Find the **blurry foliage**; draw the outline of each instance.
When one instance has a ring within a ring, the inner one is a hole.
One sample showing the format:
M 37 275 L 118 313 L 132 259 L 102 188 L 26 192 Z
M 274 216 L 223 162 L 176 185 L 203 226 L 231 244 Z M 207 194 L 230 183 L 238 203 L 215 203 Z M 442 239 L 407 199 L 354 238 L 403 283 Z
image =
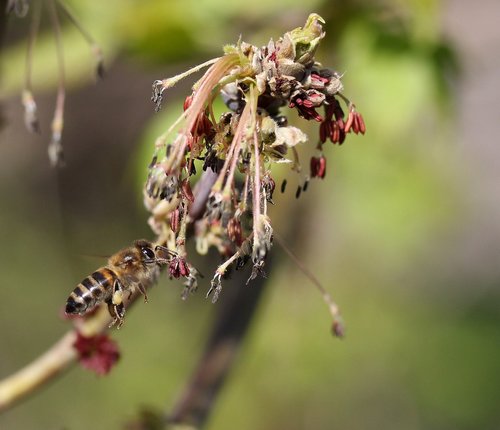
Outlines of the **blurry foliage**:
M 290 176 L 287 194 L 276 196 L 283 232 L 294 219 L 292 246 L 336 297 L 347 323 L 347 338 L 340 343 L 332 341 L 328 332 L 328 313 L 300 273 L 284 264 L 275 264 L 269 280 L 271 287 L 232 378 L 219 400 L 209 428 L 216 429 L 368 429 L 494 429 L 500 419 L 497 404 L 500 375 L 498 296 L 481 298 L 474 291 L 484 280 L 460 289 L 461 279 L 450 277 L 445 284 L 436 267 L 455 272 L 441 240 L 463 227 L 464 198 L 449 128 L 454 101 L 450 86 L 458 69 L 453 50 L 440 36 L 439 0 L 362 2 L 320 1 L 277 1 L 227 2 L 220 0 L 70 2 L 77 15 L 103 47 L 108 68 L 116 57 L 138 64 L 146 70 L 154 64 L 169 64 L 161 79 L 183 69 L 179 62 L 193 64 L 220 54 L 222 45 L 239 37 L 257 44 L 300 23 L 314 9 L 326 19 L 328 39 L 317 56 L 326 64 L 345 72 L 344 83 L 366 119 L 368 134 L 363 140 L 353 137 L 345 146 L 326 148 L 329 170 L 325 182 L 314 181 L 298 203 L 293 200 L 295 178 Z M 97 428 L 116 428 L 132 418 L 141 405 L 162 410 L 171 403 L 186 379 L 202 344 L 212 306 L 199 294 L 181 304 L 178 288 L 164 281 L 153 290 L 150 304 L 136 306 L 123 330 L 115 334 L 123 350 L 123 360 L 109 377 L 99 380 L 79 369 L 0 419 L 1 428 L 43 429 L 64 426 L 75 430 L 88 428 L 89 422 Z M 36 355 L 65 327 L 54 315 L 73 285 L 81 278 L 70 276 L 64 263 L 70 257 L 62 255 L 60 235 L 49 210 L 38 203 L 14 200 L 0 212 L 0 223 L 8 248 L 1 248 L 3 302 L 0 318 L 2 345 L 0 369 L 4 376 Z M 151 116 L 129 170 L 142 185 L 156 136 L 168 126 L 189 90 L 167 93 L 162 113 Z M 70 84 L 82 85 L 93 77 L 90 56 L 76 32 L 68 26 L 63 36 Z M 47 28 L 36 46 L 34 90 L 51 91 L 56 79 L 52 34 Z M 3 94 L 13 95 L 21 89 L 25 42 L 20 41 L 6 48 L 2 66 Z M 85 224 L 85 213 L 75 224 L 83 226 L 81 234 L 102 239 L 112 227 L 116 233 L 131 234 L 126 223 L 119 227 L 121 213 L 97 226 Z M 18 255 L 31 264 L 20 283 Z M 77 273 L 85 275 L 93 267 L 90 261 Z M 150 82 L 145 82 L 144 99 L 149 97 Z M 273 253 L 285 260 L 277 246 Z M 13 190 L 2 187 L 2 197 Z M 54 195 L 44 204 L 56 204 Z M 309 135 L 318 133 L 313 124 Z

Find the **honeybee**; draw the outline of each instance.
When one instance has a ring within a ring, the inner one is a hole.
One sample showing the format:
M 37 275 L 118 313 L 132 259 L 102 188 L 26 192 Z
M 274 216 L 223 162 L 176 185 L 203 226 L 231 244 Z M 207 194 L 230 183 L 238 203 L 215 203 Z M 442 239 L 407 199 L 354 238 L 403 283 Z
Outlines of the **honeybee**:
M 65 310 L 66 314 L 84 314 L 102 302 L 107 304 L 109 313 L 113 319 L 109 327 L 116 324 L 119 329 L 123 323 L 125 313 L 124 296 L 127 291 L 131 295 L 137 288 L 144 296 L 145 303 L 147 300 L 146 288 L 156 280 L 160 273 L 160 266 L 169 263 L 174 253 L 164 246 L 154 245 L 150 242 L 145 240 L 137 240 L 131 246 L 119 251 L 108 259 L 107 265 L 98 269 L 79 283 L 67 299 Z

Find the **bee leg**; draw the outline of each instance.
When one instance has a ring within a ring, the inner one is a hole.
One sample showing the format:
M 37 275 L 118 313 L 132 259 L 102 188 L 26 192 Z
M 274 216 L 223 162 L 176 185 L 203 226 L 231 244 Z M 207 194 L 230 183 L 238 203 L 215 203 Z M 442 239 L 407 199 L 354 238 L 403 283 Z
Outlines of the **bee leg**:
M 139 282 L 137 285 L 138 288 L 141 293 L 144 297 L 144 302 L 146 303 L 148 302 L 148 298 L 147 294 L 146 289 L 143 284 Z
M 111 326 L 117 323 L 118 330 L 122 325 L 124 320 L 125 311 L 125 307 L 123 303 L 123 287 L 120 281 L 116 280 L 113 286 L 113 294 L 111 298 L 110 302 L 108 302 L 108 309 L 113 319 Z
M 144 297 L 144 302 L 147 303 L 148 299 L 146 289 L 143 284 L 142 284 L 138 278 L 132 275 L 128 275 L 127 282 L 134 285 L 134 287 L 138 287 L 137 288 Z M 131 295 L 133 290 L 130 292 L 129 299 Z
M 125 308 L 123 304 L 117 305 L 114 304 L 110 302 L 107 303 L 108 306 L 108 310 L 113 319 L 109 326 L 109 328 L 113 327 L 116 323 L 118 329 L 123 325 L 125 312 Z

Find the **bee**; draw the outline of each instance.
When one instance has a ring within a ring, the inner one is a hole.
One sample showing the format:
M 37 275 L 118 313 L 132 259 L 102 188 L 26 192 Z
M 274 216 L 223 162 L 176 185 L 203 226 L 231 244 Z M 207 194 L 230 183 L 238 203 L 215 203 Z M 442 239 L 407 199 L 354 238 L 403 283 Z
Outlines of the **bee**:
M 119 329 L 123 323 L 125 313 L 124 298 L 125 293 L 129 292 L 129 298 L 137 288 L 144 296 L 145 303 L 147 300 L 146 288 L 156 281 L 160 273 L 160 267 L 170 262 L 175 253 L 164 246 L 157 245 L 145 240 L 137 240 L 131 246 L 119 251 L 108 259 L 107 265 L 98 269 L 79 283 L 67 299 L 65 310 L 66 314 L 84 314 L 102 302 L 107 304 L 109 313 L 113 319 L 109 327 L 116 324 Z

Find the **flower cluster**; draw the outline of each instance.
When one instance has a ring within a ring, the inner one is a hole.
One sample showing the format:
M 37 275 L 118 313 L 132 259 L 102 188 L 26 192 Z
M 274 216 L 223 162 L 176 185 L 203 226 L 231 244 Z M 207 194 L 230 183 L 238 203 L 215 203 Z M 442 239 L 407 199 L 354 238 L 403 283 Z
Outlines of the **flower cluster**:
M 272 167 L 275 163 L 290 163 L 292 170 L 300 172 L 300 165 L 297 146 L 307 142 L 307 136 L 298 128 L 288 124 L 285 108 L 295 109 L 301 118 L 319 122 L 318 155 L 310 159 L 310 178 L 325 178 L 326 160 L 322 148 L 328 139 L 335 144 L 342 144 L 349 132 L 365 134 L 365 125 L 362 116 L 344 95 L 340 74 L 322 66 L 315 59 L 316 50 L 324 35 L 322 17 L 311 13 L 304 26 L 285 33 L 283 37 L 260 48 L 241 41 L 224 49 L 226 54 L 175 77 L 154 82 L 152 99 L 159 110 L 166 90 L 184 77 L 210 65 L 205 75 L 193 86 L 193 92 L 185 100 L 183 114 L 168 131 L 157 139 L 144 194 L 146 208 L 151 212 L 150 225 L 161 241 L 178 254 L 169 267 L 170 277 L 186 277 L 187 293 L 196 289 L 196 270 L 188 263 L 185 246 L 187 225 L 191 223 L 194 205 L 191 186 L 200 167 L 205 172 L 201 180 L 210 181 L 210 194 L 201 210 L 204 215 L 195 221 L 194 229 L 197 251 L 203 254 L 213 245 L 226 260 L 216 270 L 208 294 L 213 293 L 212 300 L 217 300 L 222 288 L 221 281 L 231 263 L 239 267 L 251 260 L 253 267 L 251 279 L 263 272 L 266 257 L 272 245 L 273 229 L 267 212 L 275 189 Z M 218 118 L 214 116 L 212 103 L 219 94 L 229 109 Z M 297 190 L 297 195 L 308 185 L 308 177 L 304 185 Z M 169 140 L 170 134 L 177 129 L 177 135 Z M 348 113 L 344 113 L 341 102 L 346 105 Z
M 78 331 L 77 332 L 77 339 L 75 340 L 74 347 L 78 353 L 78 358 L 82 366 L 90 370 L 92 370 L 99 375 L 106 375 L 116 363 L 120 357 L 120 353 L 117 344 L 105 334 L 100 334 L 92 336 L 85 336 Z

